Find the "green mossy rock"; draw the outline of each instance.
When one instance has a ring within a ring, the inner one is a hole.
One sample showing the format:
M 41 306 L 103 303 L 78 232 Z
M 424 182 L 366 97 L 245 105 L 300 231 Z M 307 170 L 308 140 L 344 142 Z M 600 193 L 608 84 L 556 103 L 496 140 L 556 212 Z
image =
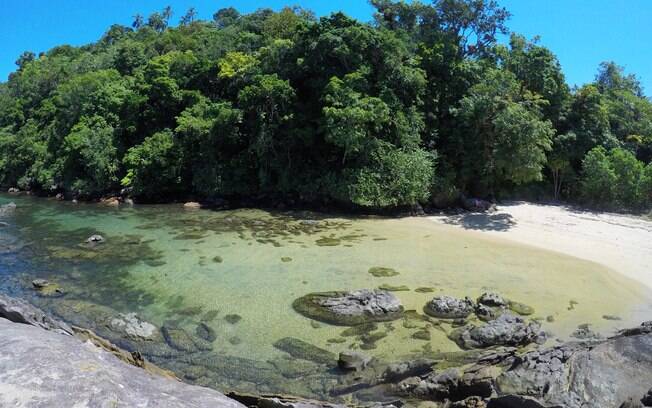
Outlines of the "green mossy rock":
M 375 277 L 391 277 L 399 275 L 399 272 L 392 268 L 384 267 L 373 267 L 369 269 L 368 273 L 374 276 Z

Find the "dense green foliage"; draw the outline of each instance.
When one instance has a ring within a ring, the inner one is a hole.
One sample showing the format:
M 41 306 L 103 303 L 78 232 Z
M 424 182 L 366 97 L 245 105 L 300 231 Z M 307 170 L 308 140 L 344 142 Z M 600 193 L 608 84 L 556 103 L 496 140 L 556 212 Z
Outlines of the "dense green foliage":
M 211 22 L 197 20 L 194 8 L 183 15 L 177 28 L 168 25 L 173 12 L 169 7 L 148 17 L 136 16 L 131 27 L 113 25 L 97 43 L 81 47 L 61 46 L 39 55 L 26 51 L 17 61 L 18 68 L 0 88 L 0 184 L 91 199 L 127 187 L 136 198 L 163 201 L 171 196 L 194 195 L 207 199 L 220 196 L 289 197 L 306 201 L 337 202 L 377 208 L 446 201 L 462 194 L 489 197 L 539 191 L 539 197 L 567 198 L 612 208 L 644 208 L 652 203 L 652 108 L 635 77 L 626 74 L 615 63 L 602 64 L 594 83 L 570 90 L 552 51 L 513 33 L 509 45 L 499 45 L 496 36 L 509 33 L 505 24 L 510 14 L 493 0 L 439 0 L 432 4 L 371 0 L 377 11 L 373 24 L 360 23 L 340 13 L 318 19 L 302 8 L 286 8 L 278 12 L 266 9 L 242 16 L 233 7 L 216 11 Z

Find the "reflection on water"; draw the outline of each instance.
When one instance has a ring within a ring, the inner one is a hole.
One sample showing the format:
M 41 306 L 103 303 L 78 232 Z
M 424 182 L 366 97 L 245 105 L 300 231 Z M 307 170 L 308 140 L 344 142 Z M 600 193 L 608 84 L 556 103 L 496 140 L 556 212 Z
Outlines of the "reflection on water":
M 15 213 L 0 220 L 8 223 L 0 228 L 0 272 L 3 276 L 0 290 L 30 298 L 33 302 L 75 324 L 88 327 L 129 349 L 137 348 L 156 363 L 172 369 L 189 381 L 221 389 L 251 392 L 276 392 L 331 399 L 352 379 L 334 370 L 336 355 L 342 350 L 359 349 L 383 362 L 447 355 L 461 350 L 447 338 L 452 324 L 423 316 L 422 307 L 436 294 L 476 297 L 488 289 L 533 307 L 545 330 L 564 339 L 581 323 L 591 323 L 596 330 L 608 331 L 642 321 L 643 306 L 649 298 L 632 283 L 598 265 L 553 253 L 496 241 L 418 219 L 345 218 L 309 213 L 271 213 L 259 210 L 221 211 L 188 211 L 179 206 L 149 206 L 116 209 L 94 205 L 63 203 L 26 197 L 0 196 L 0 204 L 13 200 L 19 205 Z M 347 328 L 312 321 L 292 311 L 292 301 L 309 293 L 379 287 L 396 292 L 408 312 L 399 320 Z M 120 329 L 131 312 L 158 329 L 149 339 Z M 34 278 L 44 278 L 56 283 L 63 291 L 37 295 L 30 287 Z M 83 242 L 92 234 L 102 234 L 108 242 L 91 247 Z M 619 316 L 621 321 L 602 319 L 602 315 Z

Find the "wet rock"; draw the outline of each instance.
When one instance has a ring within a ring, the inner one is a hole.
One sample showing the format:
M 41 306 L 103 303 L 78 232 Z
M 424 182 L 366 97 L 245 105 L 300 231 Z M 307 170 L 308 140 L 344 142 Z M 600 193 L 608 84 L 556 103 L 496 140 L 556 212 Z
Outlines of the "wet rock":
M 504 308 L 494 307 L 490 307 L 483 304 L 478 304 L 475 309 L 475 313 L 478 318 L 483 321 L 487 322 L 495 319 L 499 316 L 504 312 Z
M 65 323 L 49 316 L 41 310 L 22 300 L 0 294 L 0 317 L 16 323 L 27 324 L 61 334 L 73 335 L 72 329 Z
M 106 242 L 105 238 L 101 235 L 97 235 L 97 234 L 89 237 L 86 241 L 87 244 L 95 245 L 102 244 Z
M 431 339 L 431 335 L 430 330 L 426 329 L 428 328 L 424 328 L 412 334 L 412 338 L 419 340 L 430 341 Z
M 119 401 L 120 406 L 130 407 L 145 406 L 157 406 L 169 408 L 182 408 L 186 407 L 207 408 L 211 407 L 238 408 L 243 406 L 216 391 L 188 385 L 171 379 L 149 374 L 140 368 L 126 364 L 111 353 L 88 342 L 82 343 L 78 339 L 24 324 L 16 324 L 0 318 L 0 382 L 3 386 L 3 391 L 0 395 L 0 406 L 43 407 L 93 406 L 104 407 L 110 401 Z
M 382 381 L 392 383 L 397 383 L 409 377 L 421 376 L 430 372 L 436 361 L 424 359 L 391 364 L 387 366 L 382 376 Z
M 153 340 L 157 337 L 158 333 L 157 327 L 150 323 L 139 319 L 135 313 L 129 313 L 127 314 L 120 314 L 114 318 L 109 323 L 111 329 L 125 334 L 131 338 L 141 340 Z
M 583 340 L 592 340 L 601 339 L 602 337 L 600 334 L 595 332 L 591 329 L 589 324 L 583 324 L 578 326 L 576 330 L 571 333 L 571 337 Z
M 108 197 L 100 200 L 100 204 L 106 206 L 114 207 L 118 207 L 120 205 L 120 201 L 119 198 L 115 197 Z
M 506 313 L 483 325 L 478 327 L 471 325 L 458 329 L 451 333 L 450 337 L 463 349 L 485 348 L 497 345 L 510 346 L 522 346 L 537 341 L 538 337 L 542 335 L 540 332 L 540 324 L 534 321 L 526 322 L 523 318 Z
M 37 289 L 42 289 L 50 285 L 50 282 L 44 279 L 36 279 L 32 281 L 32 283 L 33 287 Z
M 7 192 L 10 194 L 16 194 L 20 193 L 20 189 L 13 187 L 11 188 L 9 188 Z
M 58 193 L 57 195 L 56 193 L 55 199 L 58 201 L 64 201 L 65 199 L 65 195 L 62 193 Z
M 212 345 L 204 340 L 190 335 L 188 332 L 172 323 L 167 323 L 161 328 L 161 332 L 165 340 L 169 346 L 179 351 L 193 353 L 201 351 L 208 351 L 212 350 Z
M 221 263 L 223 262 L 223 258 L 220 256 L 216 256 L 213 258 L 213 262 L 216 263 Z
M 619 321 L 623 319 L 618 316 L 612 315 L 604 315 L 601 317 L 605 320 L 615 321 Z
M 36 279 L 32 281 L 32 285 L 39 295 L 45 297 L 59 297 L 64 295 L 63 291 L 58 284 L 49 281 L 44 279 Z
M 341 368 L 345 370 L 361 371 L 361 370 L 365 369 L 372 359 L 368 356 L 362 353 L 353 351 L 344 351 L 339 354 L 338 365 Z
M 493 292 L 485 292 L 477 299 L 477 303 L 492 307 L 508 306 L 508 301 L 498 294 Z
M 199 324 L 198 324 L 196 328 L 196 335 L 200 338 L 206 341 L 211 343 L 215 341 L 217 337 L 215 330 L 210 327 L 204 323 L 203 322 Z
M 405 285 L 394 285 L 384 284 L 379 286 L 379 289 L 382 290 L 392 292 L 401 292 L 410 291 L 410 288 Z
M 334 364 L 337 359 L 335 355 L 331 352 L 320 348 L 297 338 L 288 337 L 281 339 L 274 343 L 274 347 L 291 355 L 292 357 L 317 363 L 329 365 Z
M 368 322 L 394 320 L 401 317 L 403 310 L 400 300 L 394 295 L 388 291 L 363 289 L 351 292 L 335 292 L 313 293 L 293 301 L 293 308 L 304 316 L 331 324 L 352 326 Z
M 201 208 L 201 204 L 197 202 L 186 202 L 183 207 L 186 209 L 190 210 L 199 209 Z
M 468 298 L 460 299 L 445 295 L 433 298 L 424 308 L 424 312 L 433 317 L 450 319 L 465 318 L 474 312 L 474 302 Z
M 415 289 L 415 292 L 420 293 L 430 293 L 435 292 L 436 289 L 432 287 L 420 287 Z

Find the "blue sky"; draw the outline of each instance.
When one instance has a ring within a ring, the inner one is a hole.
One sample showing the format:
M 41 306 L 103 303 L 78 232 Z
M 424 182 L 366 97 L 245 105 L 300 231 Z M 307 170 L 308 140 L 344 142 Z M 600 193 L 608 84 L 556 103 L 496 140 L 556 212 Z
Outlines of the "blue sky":
M 648 95 L 652 95 L 652 0 L 498 0 L 514 14 L 509 23 L 510 28 L 529 37 L 540 35 L 542 44 L 550 48 L 559 58 L 570 85 L 593 81 L 599 62 L 612 59 L 640 77 Z M 3 0 L 0 12 L 0 80 L 5 80 L 8 74 L 16 68 L 14 62 L 23 50 L 31 50 L 38 53 L 60 44 L 79 45 L 95 41 L 111 23 L 130 24 L 132 15 L 139 13 L 146 15 L 169 4 L 176 12 L 176 18 L 191 6 L 197 8 L 200 18 L 209 19 L 217 9 L 233 5 L 244 13 L 262 6 L 277 8 L 287 4 L 299 4 L 322 15 L 339 10 L 364 21 L 371 20 L 372 9 L 366 0 L 230 0 L 55 0 Z

